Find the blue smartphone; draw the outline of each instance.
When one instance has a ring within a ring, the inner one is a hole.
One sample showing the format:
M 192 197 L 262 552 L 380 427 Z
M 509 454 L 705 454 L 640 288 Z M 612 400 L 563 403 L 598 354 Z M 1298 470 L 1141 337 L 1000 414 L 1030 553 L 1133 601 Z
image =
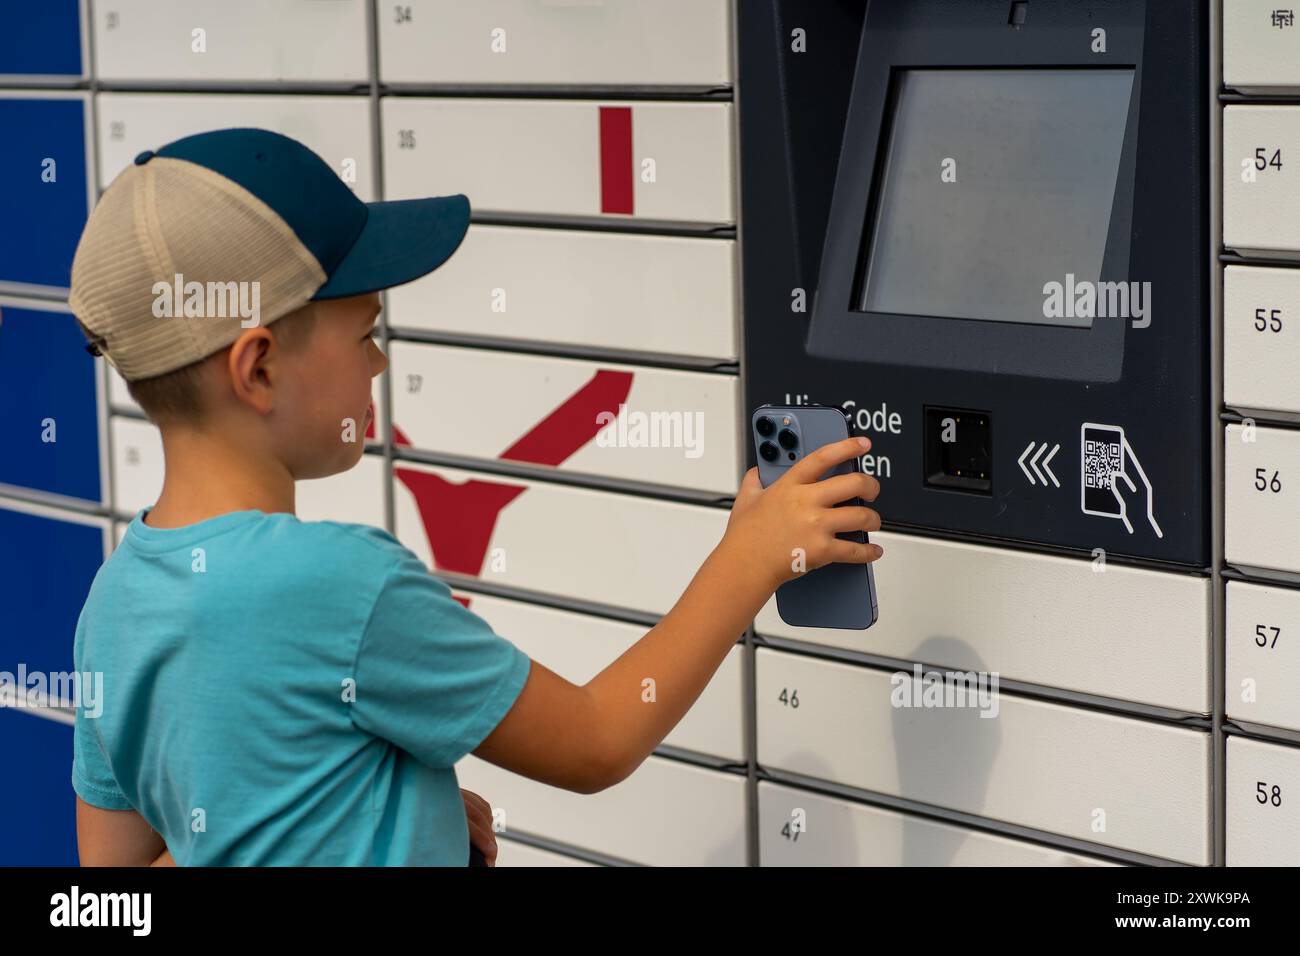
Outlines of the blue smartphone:
M 793 626 L 850 629 L 867 629 L 876 622 L 878 615 L 873 565 L 833 563 L 804 573 L 782 585 L 776 593 L 778 611 L 783 621 Z M 850 438 L 849 419 L 841 409 L 816 405 L 785 406 L 763 405 L 753 412 L 751 424 L 761 484 L 767 488 L 807 454 L 820 447 Z M 819 481 L 834 475 L 862 472 L 860 458 L 855 457 L 820 476 Z M 865 543 L 869 540 L 865 531 L 843 532 L 838 537 Z M 841 505 L 864 505 L 860 498 L 845 500 Z

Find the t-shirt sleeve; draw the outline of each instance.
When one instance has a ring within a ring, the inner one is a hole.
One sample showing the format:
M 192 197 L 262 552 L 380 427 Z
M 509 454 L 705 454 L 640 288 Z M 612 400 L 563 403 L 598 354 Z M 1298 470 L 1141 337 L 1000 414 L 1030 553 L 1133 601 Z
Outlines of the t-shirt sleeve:
M 84 707 L 77 710 L 74 723 L 72 784 L 75 792 L 87 803 L 103 809 L 114 810 L 129 810 L 134 808 L 122 791 L 113 775 L 94 725 L 97 718 L 87 716 Z
M 402 555 L 384 581 L 359 644 L 354 668 L 355 698 L 350 712 L 355 726 L 402 748 L 430 767 L 450 767 L 482 742 L 511 708 L 527 680 L 531 659 L 456 600 L 445 583 L 433 577 L 413 554 Z

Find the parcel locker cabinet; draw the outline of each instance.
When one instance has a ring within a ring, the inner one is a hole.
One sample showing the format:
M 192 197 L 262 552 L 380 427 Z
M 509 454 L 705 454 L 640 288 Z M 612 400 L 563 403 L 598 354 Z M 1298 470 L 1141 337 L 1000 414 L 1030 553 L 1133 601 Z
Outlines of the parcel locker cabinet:
M 0 787 L 0 866 L 78 866 L 75 795 L 71 783 L 73 755 L 73 726 L 46 714 L 21 708 L 0 707 L 0 740 L 4 741 L 5 761 L 10 770 L 5 786 Z
M 738 378 L 728 374 L 680 371 L 603 362 L 560 359 L 483 349 L 446 347 L 398 341 L 390 344 L 396 442 L 421 450 L 549 467 L 564 471 L 713 492 L 720 498 L 734 495 L 741 476 L 742 455 L 738 447 L 735 424 L 740 416 Z
M 381 102 L 385 191 L 390 200 L 459 193 L 469 195 L 476 215 L 518 214 L 667 220 L 723 228 L 735 221 L 732 106 L 724 102 L 684 102 L 386 97 Z
M 20 664 L 33 672 L 71 672 L 73 665 L 73 641 L 77 622 L 91 584 L 107 552 L 109 528 L 106 520 L 0 498 L 0 608 L 4 608 L 4 625 L 0 629 L 0 669 L 16 674 Z
M 102 501 L 101 432 L 103 418 L 99 398 L 99 363 L 85 351 L 86 341 L 72 314 L 62 306 L 30 300 L 0 298 L 0 437 L 0 483 L 97 502 Z
M 467 608 L 485 619 L 494 631 L 512 642 L 532 658 L 576 685 L 585 685 L 646 634 L 648 628 L 605 618 L 468 592 L 457 592 L 457 597 Z M 665 745 L 700 752 L 738 763 L 744 762 L 741 716 L 743 707 L 741 647 L 733 647 L 695 703 L 663 741 Z
M 4 27 L 0 31 L 0 83 L 73 82 L 85 77 L 83 11 L 86 0 L 17 0 L 4 6 Z
M 1058 547 L 1164 560 L 1204 569 L 1210 560 L 1209 311 L 1208 4 L 1200 0 L 1033 0 L 1014 18 L 1007 0 L 878 0 L 853 5 L 824 0 L 769 0 L 738 5 L 742 268 L 745 310 L 746 404 L 810 402 L 845 407 L 875 445 L 863 463 L 887 488 L 880 502 L 887 522 Z M 817 54 L 790 49 L 793 24 L 823 44 Z
M 369 82 L 367 51 L 369 3 L 364 0 L 169 0 L 96 0 L 94 32 L 97 78 L 102 82 L 320 84 L 358 86 Z
M 319 155 L 364 202 L 376 199 L 372 157 L 370 105 L 366 97 L 309 95 L 102 93 L 96 97 L 100 159 L 100 186 L 105 189 L 143 150 L 153 150 L 182 137 L 208 130 L 231 127 L 260 127 L 297 139 Z
M 0 152 L 0 288 L 18 292 L 65 293 L 70 284 L 72 262 L 78 240 L 93 201 L 93 163 L 89 151 L 91 139 L 87 94 L 0 90 L 0 129 L 4 129 L 4 147 Z
M 394 507 L 396 536 L 434 570 L 576 601 L 657 614 L 668 612 L 725 530 L 728 512 L 723 509 L 575 487 L 550 482 L 397 461 L 394 465 Z
M 599 2 L 539 2 L 535 0 L 411 0 L 394 4 L 379 4 L 380 76 L 386 84 L 618 86 L 693 88 L 709 90 L 731 86 L 731 13 L 729 0 L 603 0 Z

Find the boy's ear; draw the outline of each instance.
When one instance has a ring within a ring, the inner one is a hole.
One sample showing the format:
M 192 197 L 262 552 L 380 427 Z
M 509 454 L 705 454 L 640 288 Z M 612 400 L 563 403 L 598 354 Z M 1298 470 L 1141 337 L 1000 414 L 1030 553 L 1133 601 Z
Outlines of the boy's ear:
M 247 404 L 260 414 L 268 414 L 274 407 L 274 388 L 278 370 L 275 366 L 277 355 L 277 343 L 272 333 L 263 325 L 243 332 L 231 346 L 227 362 L 232 391 L 237 399 Z

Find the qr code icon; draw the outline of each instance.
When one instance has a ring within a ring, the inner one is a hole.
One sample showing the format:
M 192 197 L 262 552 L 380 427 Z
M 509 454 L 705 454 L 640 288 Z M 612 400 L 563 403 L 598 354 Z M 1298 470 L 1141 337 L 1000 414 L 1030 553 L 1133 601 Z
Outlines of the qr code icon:
M 1115 473 L 1121 470 L 1121 445 L 1117 442 L 1090 440 L 1084 440 L 1084 487 L 1108 490 L 1112 489 Z

